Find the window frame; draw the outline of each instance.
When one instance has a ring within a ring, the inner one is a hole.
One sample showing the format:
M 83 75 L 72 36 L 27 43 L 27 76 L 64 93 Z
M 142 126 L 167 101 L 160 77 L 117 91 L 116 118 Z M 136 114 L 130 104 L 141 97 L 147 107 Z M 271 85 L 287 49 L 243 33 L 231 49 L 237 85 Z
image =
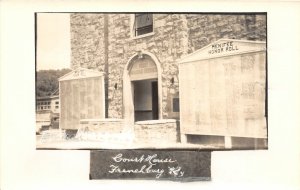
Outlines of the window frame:
M 155 22 L 154 21 L 154 14 L 152 14 L 152 32 L 146 33 L 147 34 L 136 35 L 136 27 L 135 22 L 136 18 L 136 14 L 144 14 L 142 13 L 133 13 L 135 14 L 131 14 L 130 23 L 131 21 L 131 38 L 133 39 L 137 39 L 150 36 L 154 35 Z

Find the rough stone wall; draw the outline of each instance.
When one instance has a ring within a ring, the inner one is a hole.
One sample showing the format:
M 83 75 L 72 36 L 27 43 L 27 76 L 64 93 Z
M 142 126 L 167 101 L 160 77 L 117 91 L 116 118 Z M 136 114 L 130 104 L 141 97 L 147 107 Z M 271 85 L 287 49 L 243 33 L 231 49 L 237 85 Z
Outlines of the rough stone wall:
M 121 119 L 102 119 L 98 120 L 93 119 L 89 120 L 85 120 L 81 120 L 80 123 L 80 128 L 79 128 L 77 133 L 76 134 L 75 139 L 82 140 L 95 141 L 99 142 L 103 144 L 116 145 L 121 145 L 121 146 L 134 141 L 134 134 L 132 130 L 127 130 L 128 128 L 127 127 Z
M 116 14 L 112 15 L 109 15 L 109 49 L 108 53 L 109 71 L 109 105 L 109 117 L 116 118 L 122 118 L 122 78 L 124 67 L 131 57 L 132 56 L 139 51 L 144 50 L 154 54 L 160 62 L 162 69 L 162 106 L 163 118 L 168 118 L 168 104 L 167 97 L 177 93 L 179 89 L 178 84 L 178 66 L 175 61 L 184 54 L 187 54 L 188 47 L 187 30 L 187 22 L 184 15 L 180 15 L 176 14 L 172 15 L 162 14 L 157 14 L 153 15 L 154 25 L 154 35 L 140 38 L 131 38 L 130 18 L 130 14 Z M 171 84 L 171 78 L 174 77 L 174 84 Z M 114 88 L 116 83 L 119 89 Z
M 178 74 L 178 67 L 176 60 L 187 54 L 199 49 L 220 38 L 228 38 L 266 41 L 266 15 L 235 15 L 225 14 L 221 15 L 211 14 L 153 14 L 154 28 L 154 35 L 140 38 L 131 38 L 131 18 L 130 14 L 108 14 L 108 57 L 106 57 L 104 45 L 104 14 L 93 14 L 77 13 L 71 15 L 71 29 L 72 67 L 75 68 L 79 66 L 90 68 L 94 68 L 101 71 L 105 71 L 105 61 L 107 58 L 108 64 L 108 71 L 106 84 L 108 84 L 108 96 L 107 94 L 108 114 L 109 118 L 123 118 L 123 101 L 122 96 L 123 92 L 122 79 L 124 67 L 131 57 L 139 51 L 144 50 L 154 54 L 160 62 L 162 70 L 162 105 L 163 119 L 172 118 L 178 119 L 180 113 L 172 113 L 172 99 L 177 98 L 179 93 Z
M 75 13 L 70 15 L 71 35 L 71 65 L 72 69 L 76 69 L 77 67 L 92 68 L 99 70 L 104 72 L 105 61 L 104 52 L 104 18 L 103 14 L 91 14 Z
M 130 48 L 126 42 L 130 37 L 130 16 L 127 14 L 111 14 L 108 18 L 108 32 L 109 30 L 108 39 L 108 76 L 109 80 L 108 93 L 108 118 L 122 118 L 123 107 L 122 109 L 123 101 L 122 97 L 123 95 L 123 85 L 122 80 L 124 67 L 130 57 L 124 52 Z M 117 88 L 116 90 L 115 85 Z
M 135 140 L 136 142 L 145 143 L 174 143 L 179 142 L 177 128 L 175 120 L 173 121 L 175 122 L 164 122 L 152 124 L 145 124 L 147 123 L 141 124 L 135 124 L 134 126 Z
M 80 129 L 96 132 L 114 133 L 117 134 L 117 133 L 121 133 L 124 129 L 124 123 L 122 120 L 108 121 L 103 120 L 95 121 L 92 120 L 90 121 L 85 120 L 87 121 L 80 121 Z
M 187 14 L 188 26 L 189 30 L 188 34 L 189 38 L 189 53 L 201 48 L 217 40 L 222 38 L 233 39 L 245 40 L 262 41 L 266 41 L 266 15 L 262 14 L 253 15 L 249 14 L 248 15 L 226 14 Z

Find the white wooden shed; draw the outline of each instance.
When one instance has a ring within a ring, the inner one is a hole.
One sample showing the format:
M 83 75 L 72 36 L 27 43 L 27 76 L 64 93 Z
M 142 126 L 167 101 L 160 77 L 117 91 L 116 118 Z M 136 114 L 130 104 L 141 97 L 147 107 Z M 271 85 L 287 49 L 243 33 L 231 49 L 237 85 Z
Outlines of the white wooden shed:
M 264 42 L 227 39 L 221 39 L 179 60 L 180 122 L 180 130 L 183 139 L 188 135 L 207 135 L 231 137 L 267 138 L 266 113 L 266 43 Z
M 105 118 L 105 98 L 104 77 L 103 73 L 93 70 L 83 68 L 79 68 L 59 78 L 60 103 L 61 107 L 60 116 L 60 129 L 79 129 L 81 119 L 94 118 L 100 119 Z

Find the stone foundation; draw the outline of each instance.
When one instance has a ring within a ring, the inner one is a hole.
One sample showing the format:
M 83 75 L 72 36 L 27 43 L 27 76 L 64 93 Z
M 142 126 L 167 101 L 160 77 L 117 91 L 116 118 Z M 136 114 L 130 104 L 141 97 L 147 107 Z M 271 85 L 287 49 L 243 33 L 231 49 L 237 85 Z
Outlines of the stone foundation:
M 80 120 L 80 128 L 77 133 L 75 138 L 81 140 L 94 141 L 98 141 L 103 143 L 116 144 L 120 143 L 123 144 L 129 143 L 133 142 L 134 138 L 134 135 L 132 130 L 124 124 L 124 120 L 120 119 L 82 119 L 84 120 Z
M 80 128 L 77 133 L 76 138 L 84 140 L 103 140 L 109 142 L 115 141 L 130 142 L 134 141 L 136 143 L 147 143 L 155 145 L 155 143 L 175 143 L 179 142 L 179 138 L 177 126 L 175 119 L 156 120 L 152 120 L 135 122 L 134 127 L 134 132 L 132 126 L 125 125 L 124 120 L 120 119 L 84 119 L 80 121 Z
M 134 128 L 135 137 L 135 141 L 140 142 L 149 143 L 153 143 L 155 146 L 155 143 L 176 143 L 180 140 L 178 138 L 176 120 L 172 119 L 166 119 L 164 120 L 156 120 L 140 121 L 135 123 Z
M 111 134 L 121 133 L 124 129 L 124 121 L 121 119 L 84 119 L 80 120 L 80 129 L 83 130 L 95 132 L 104 133 L 113 133 Z

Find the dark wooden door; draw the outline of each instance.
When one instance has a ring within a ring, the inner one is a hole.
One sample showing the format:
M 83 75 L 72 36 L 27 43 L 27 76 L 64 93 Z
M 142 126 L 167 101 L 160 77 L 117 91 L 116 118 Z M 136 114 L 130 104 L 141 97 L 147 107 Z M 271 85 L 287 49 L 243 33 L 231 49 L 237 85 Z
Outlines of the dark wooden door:
M 158 119 L 158 85 L 157 81 L 153 81 L 152 84 L 152 109 L 153 119 L 156 120 Z

